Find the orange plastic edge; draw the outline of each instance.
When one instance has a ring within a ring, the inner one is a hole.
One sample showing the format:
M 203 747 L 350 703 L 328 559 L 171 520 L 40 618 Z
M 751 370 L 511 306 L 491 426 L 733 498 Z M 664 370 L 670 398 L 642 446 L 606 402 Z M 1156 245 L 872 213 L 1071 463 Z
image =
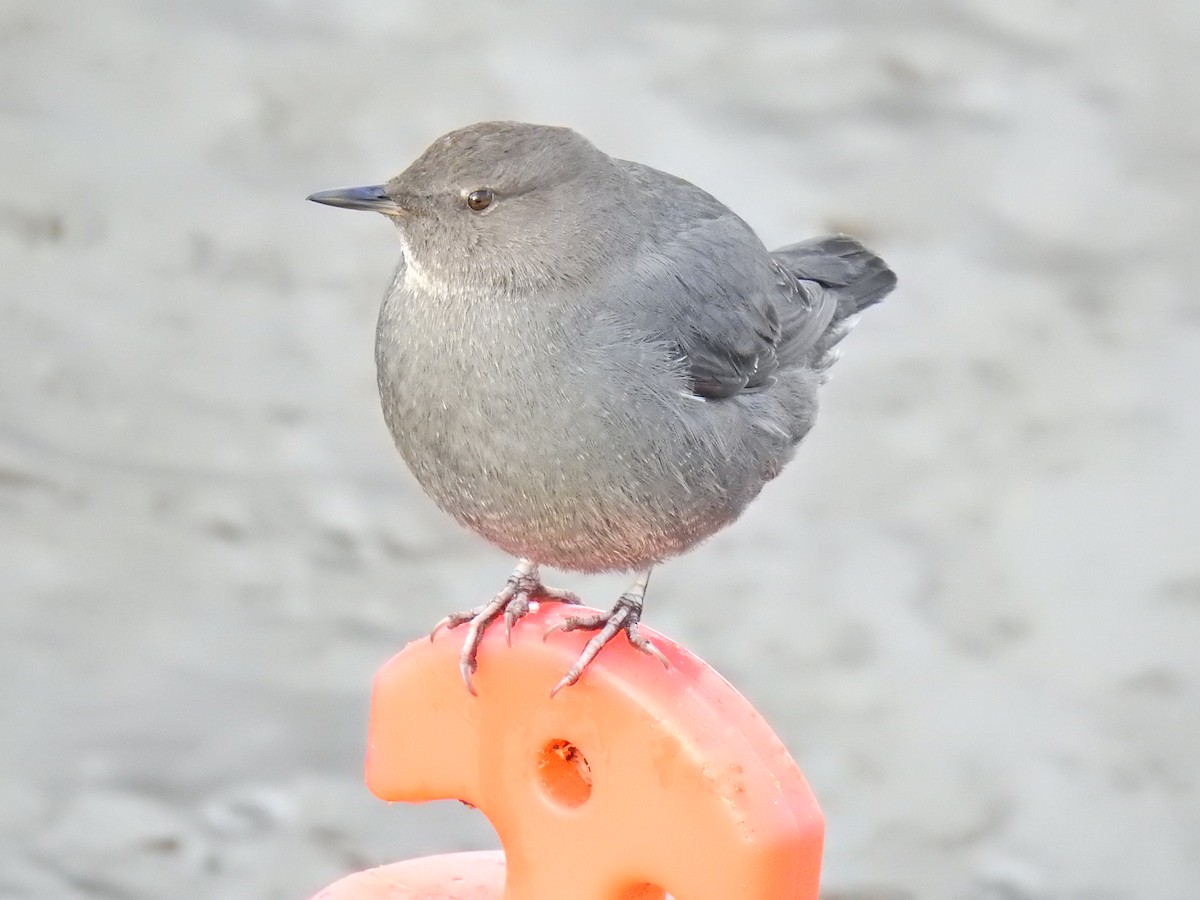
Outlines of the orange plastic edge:
M 380 669 L 375 680 L 365 778 L 372 792 L 387 801 L 461 800 L 479 808 L 493 824 L 505 852 L 440 856 L 391 865 L 350 876 L 317 895 L 322 900 L 398 900 L 409 897 L 504 898 L 508 900 L 648 900 L 669 894 L 678 900 L 817 900 L 824 827 L 822 814 L 802 774 L 770 727 L 740 694 L 705 663 L 662 635 L 643 629 L 671 662 L 666 669 L 619 638 L 608 644 L 577 684 L 550 698 L 549 691 L 575 659 L 589 634 L 556 632 L 543 642 L 543 634 L 567 612 L 548 603 L 519 622 L 507 647 L 502 626 L 489 630 L 480 649 L 475 698 L 466 691 L 456 668 L 462 633 L 446 632 L 413 642 Z

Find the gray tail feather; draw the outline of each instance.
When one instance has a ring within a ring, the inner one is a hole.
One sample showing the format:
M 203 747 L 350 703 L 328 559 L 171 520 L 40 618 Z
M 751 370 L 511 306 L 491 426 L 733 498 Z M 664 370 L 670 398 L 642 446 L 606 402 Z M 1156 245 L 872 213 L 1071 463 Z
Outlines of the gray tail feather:
M 833 348 L 849 331 L 856 315 L 884 298 L 896 286 L 897 278 L 884 261 L 853 238 L 843 235 L 834 235 L 809 240 L 781 248 L 772 254 L 780 275 L 794 302 L 781 311 L 783 339 L 777 353 L 781 362 L 796 361 L 821 370 L 834 362 Z

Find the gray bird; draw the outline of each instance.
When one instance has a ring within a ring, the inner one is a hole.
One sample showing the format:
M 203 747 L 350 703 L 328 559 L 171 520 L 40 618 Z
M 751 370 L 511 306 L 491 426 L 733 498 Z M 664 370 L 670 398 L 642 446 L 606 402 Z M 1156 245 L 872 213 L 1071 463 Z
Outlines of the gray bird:
M 520 560 L 502 591 L 484 606 L 448 616 L 437 627 L 469 624 L 459 666 L 469 689 L 483 630 L 503 616 L 507 632 L 536 599 L 579 603 L 575 595 L 542 584 L 540 566 L 583 572 L 636 572 L 633 584 L 605 614 L 569 617 L 557 628 L 597 631 L 553 691 L 574 683 L 605 643 L 623 630 L 632 645 L 667 662 L 638 627 L 651 569 L 730 525 L 786 463 L 814 423 L 818 390 L 854 315 L 888 295 L 897 281 L 884 262 L 849 236 L 822 237 L 769 252 L 746 223 L 711 195 L 682 179 L 638 163 L 612 158 L 569 128 L 491 121 L 451 132 L 437 139 L 413 164 L 385 184 L 320 192 L 307 198 L 322 204 L 381 212 L 397 227 L 403 254 L 377 320 L 376 363 L 383 413 L 400 453 L 427 494 L 456 520 Z

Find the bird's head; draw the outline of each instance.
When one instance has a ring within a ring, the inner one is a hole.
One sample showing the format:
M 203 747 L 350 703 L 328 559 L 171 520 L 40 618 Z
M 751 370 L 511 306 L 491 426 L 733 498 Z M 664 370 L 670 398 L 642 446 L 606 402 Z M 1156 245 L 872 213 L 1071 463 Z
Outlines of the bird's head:
M 410 275 L 426 282 L 428 287 L 491 288 L 520 292 L 549 285 L 586 281 L 603 263 L 627 251 L 640 240 L 629 211 L 638 200 L 619 165 L 576 132 L 566 128 L 507 122 L 487 122 L 456 130 L 439 138 L 405 170 L 384 184 L 319 192 L 308 199 L 329 205 L 380 212 L 393 220 L 399 230 Z

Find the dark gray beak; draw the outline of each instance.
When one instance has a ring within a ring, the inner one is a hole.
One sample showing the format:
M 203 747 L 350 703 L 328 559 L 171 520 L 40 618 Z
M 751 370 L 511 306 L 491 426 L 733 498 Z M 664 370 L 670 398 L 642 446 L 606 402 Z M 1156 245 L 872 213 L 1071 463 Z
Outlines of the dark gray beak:
M 404 211 L 385 191 L 386 186 L 381 184 L 367 186 L 343 188 L 318 192 L 311 195 L 306 199 L 314 202 L 341 208 L 376 211 L 388 215 L 401 215 Z

